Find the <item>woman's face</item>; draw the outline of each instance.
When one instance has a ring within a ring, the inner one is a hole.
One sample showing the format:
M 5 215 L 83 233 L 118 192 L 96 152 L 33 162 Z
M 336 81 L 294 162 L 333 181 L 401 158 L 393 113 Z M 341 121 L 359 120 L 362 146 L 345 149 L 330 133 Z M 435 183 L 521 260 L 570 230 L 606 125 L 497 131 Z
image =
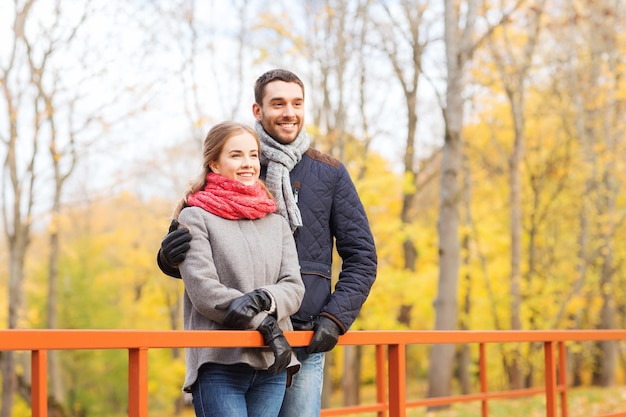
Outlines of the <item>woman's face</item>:
M 232 136 L 227 140 L 217 161 L 212 162 L 209 164 L 212 171 L 225 177 L 233 179 L 247 185 L 251 185 L 255 184 L 259 177 L 260 168 L 259 151 L 258 145 L 256 139 L 249 132 L 242 132 L 242 133 Z

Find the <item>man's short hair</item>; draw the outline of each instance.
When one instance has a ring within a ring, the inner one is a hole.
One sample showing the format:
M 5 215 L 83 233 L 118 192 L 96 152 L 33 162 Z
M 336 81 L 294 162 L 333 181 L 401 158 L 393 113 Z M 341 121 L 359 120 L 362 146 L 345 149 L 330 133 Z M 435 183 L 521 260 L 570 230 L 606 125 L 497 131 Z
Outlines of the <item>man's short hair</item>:
M 266 72 L 259 77 L 255 83 L 254 89 L 255 101 L 258 105 L 262 105 L 265 86 L 271 82 L 276 81 L 281 81 L 289 83 L 296 83 L 301 87 L 304 99 L 304 84 L 296 74 L 284 69 L 273 69 Z

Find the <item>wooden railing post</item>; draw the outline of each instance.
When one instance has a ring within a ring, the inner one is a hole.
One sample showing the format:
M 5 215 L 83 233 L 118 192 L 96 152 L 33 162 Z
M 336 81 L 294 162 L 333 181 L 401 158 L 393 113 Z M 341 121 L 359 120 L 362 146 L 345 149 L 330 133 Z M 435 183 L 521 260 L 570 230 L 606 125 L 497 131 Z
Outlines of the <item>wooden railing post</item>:
M 545 368 L 545 382 L 546 404 L 546 417 L 557 417 L 557 412 L 556 395 L 557 391 L 556 378 L 556 364 L 554 350 L 554 342 L 550 341 L 546 341 L 544 344 Z
M 389 366 L 389 405 L 390 417 L 406 417 L 406 346 L 403 344 L 391 344 L 388 346 Z
M 558 384 L 564 388 L 560 392 L 561 417 L 568 417 L 567 396 L 567 390 L 568 386 L 567 379 L 567 359 L 565 346 L 565 342 L 562 341 L 558 343 L 559 357 L 559 368 L 558 373 L 559 377 Z
M 487 376 L 486 355 L 486 347 L 485 343 L 479 343 L 479 374 L 481 394 L 488 394 L 488 380 Z M 488 400 L 486 397 L 481 400 L 481 407 L 482 417 L 488 417 L 489 408 L 488 407 Z
M 129 353 L 128 391 L 128 407 L 129 417 L 148 417 L 148 374 L 147 370 L 148 366 L 148 348 L 130 348 Z
M 387 406 L 384 410 L 379 411 L 377 414 L 378 417 L 388 417 L 387 407 L 388 409 L 387 399 L 387 385 L 388 383 L 386 361 L 387 363 L 386 350 L 386 346 L 382 345 L 376 345 L 375 350 L 376 348 L 376 395 L 377 403 L 382 404 L 386 404 Z
M 33 350 L 31 353 L 31 399 L 32 417 L 47 417 L 48 413 L 47 412 L 48 407 L 47 400 L 48 395 L 47 390 L 47 350 Z

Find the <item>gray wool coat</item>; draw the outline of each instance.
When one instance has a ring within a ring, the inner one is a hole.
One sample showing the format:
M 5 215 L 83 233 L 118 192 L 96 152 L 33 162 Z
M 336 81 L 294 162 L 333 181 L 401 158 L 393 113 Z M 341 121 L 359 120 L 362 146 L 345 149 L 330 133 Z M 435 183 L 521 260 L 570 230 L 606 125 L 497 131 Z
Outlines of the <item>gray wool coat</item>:
M 276 303 L 276 314 L 280 329 L 293 330 L 290 317 L 299 309 L 305 289 L 301 276 L 295 243 L 288 223 L 282 216 L 273 213 L 256 220 L 227 220 L 197 207 L 187 207 L 182 210 L 178 219 L 181 224 L 189 228 L 192 236 L 191 246 L 179 268 L 184 282 L 184 301 L 183 308 L 184 330 L 226 330 L 222 324 L 225 311 L 215 307 L 225 304 L 246 293 L 262 287 L 270 292 Z M 186 377 L 183 388 L 187 392 L 196 380 L 200 366 L 205 363 L 233 364 L 244 363 L 256 369 L 267 369 L 275 360 L 270 348 L 187 348 L 186 353 Z M 256 329 L 266 316 L 267 312 L 261 312 L 250 322 L 250 329 Z M 299 365 L 294 355 L 292 362 L 293 367 Z

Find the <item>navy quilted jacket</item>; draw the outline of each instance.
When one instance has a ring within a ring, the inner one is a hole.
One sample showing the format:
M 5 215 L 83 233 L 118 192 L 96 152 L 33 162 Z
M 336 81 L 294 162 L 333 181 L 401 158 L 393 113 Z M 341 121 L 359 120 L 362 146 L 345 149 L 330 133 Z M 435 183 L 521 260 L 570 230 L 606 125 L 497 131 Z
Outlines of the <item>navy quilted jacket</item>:
M 290 172 L 292 187 L 297 198 L 303 222 L 303 226 L 296 231 L 295 238 L 302 276 L 305 286 L 305 295 L 299 311 L 292 317 L 294 328 L 304 330 L 311 329 L 315 318 L 321 314 L 335 320 L 344 334 L 353 323 L 368 295 L 376 277 L 377 269 L 377 256 L 374 241 L 365 211 L 351 179 L 344 165 L 337 160 L 314 149 L 309 149 L 303 156 L 301 160 Z M 334 243 L 342 260 L 342 268 L 333 292 L 331 288 L 331 268 Z M 261 177 L 265 177 L 265 167 L 262 167 Z

